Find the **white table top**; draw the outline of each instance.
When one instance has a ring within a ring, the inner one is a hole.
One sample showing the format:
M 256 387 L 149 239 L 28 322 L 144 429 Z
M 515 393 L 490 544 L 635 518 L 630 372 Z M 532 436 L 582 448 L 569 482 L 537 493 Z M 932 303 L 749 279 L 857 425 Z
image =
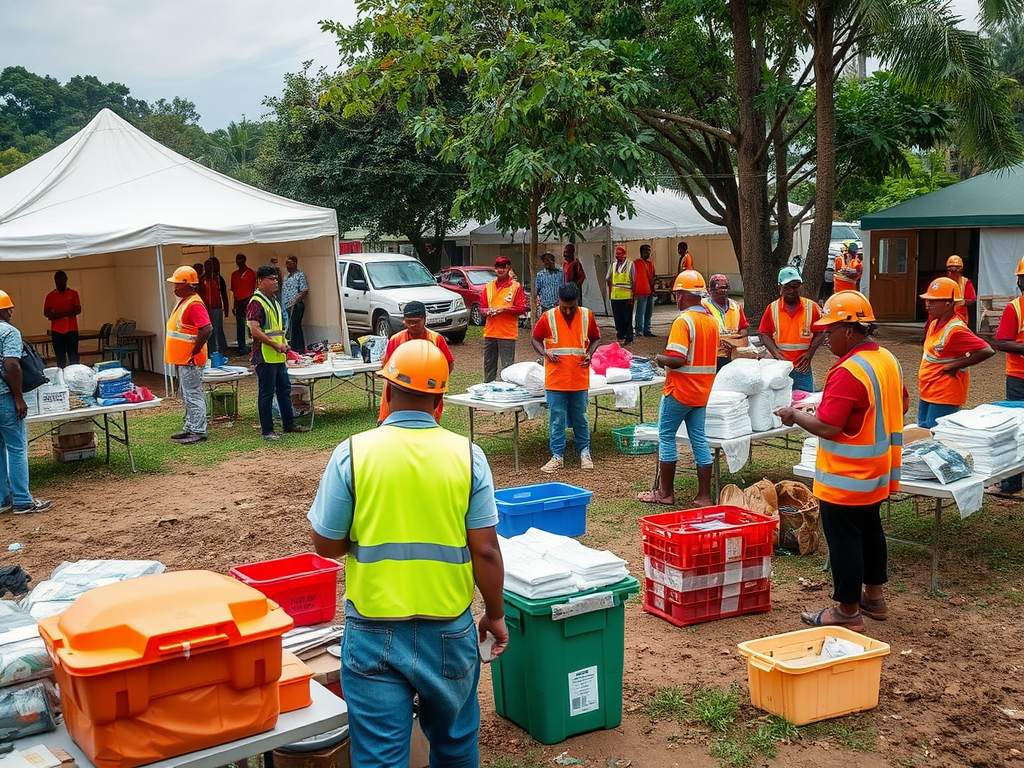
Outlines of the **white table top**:
M 732 443 L 743 441 L 758 441 L 786 435 L 803 430 L 800 426 L 793 426 L 783 426 L 760 432 L 756 432 L 731 438 L 717 438 L 707 437 L 710 448 L 720 448 Z M 638 442 L 658 442 L 658 435 L 654 433 L 640 432 L 642 433 L 634 433 L 633 439 Z M 677 442 L 688 444 L 688 438 L 677 434 Z
M 478 399 L 465 392 L 458 394 L 450 394 L 445 396 L 446 402 L 496 413 L 503 413 L 523 409 L 525 405 L 533 403 L 541 405 L 546 404 L 546 396 L 543 395 L 511 402 L 500 402 Z M 594 397 L 614 394 L 619 390 L 634 386 L 644 388 L 664 384 L 664 377 L 656 377 L 646 381 L 630 381 L 604 385 L 592 388 L 588 392 L 588 397 Z
M 343 726 L 349 721 L 346 703 L 319 684 L 311 680 L 312 705 L 303 709 L 281 714 L 274 729 L 239 740 L 149 764 L 148 768 L 217 768 Z M 87 759 L 82 751 L 72 740 L 62 723 L 56 731 L 31 736 L 15 741 L 15 748 L 23 749 L 40 744 L 65 750 L 75 758 L 80 768 L 93 768 L 93 764 Z
M 208 373 L 205 369 L 202 378 L 202 384 L 209 384 L 226 382 L 228 383 L 240 380 L 253 375 L 253 371 L 248 370 L 226 373 Z
M 900 492 L 934 498 L 953 499 L 956 493 L 980 482 L 986 485 L 991 484 L 1024 472 L 1024 461 L 1013 465 L 993 475 L 989 476 L 973 473 L 967 477 L 948 484 L 943 484 L 937 480 L 900 480 Z M 793 472 L 797 477 L 813 478 L 815 473 L 815 467 L 801 464 L 793 467 Z
M 347 377 L 359 373 L 368 373 L 380 370 L 382 366 L 380 362 L 368 363 L 353 360 L 350 364 L 346 359 L 344 365 L 337 366 L 325 363 L 310 366 L 294 367 L 287 367 L 289 379 L 301 381 L 336 377 Z
M 39 414 L 26 417 L 25 421 L 29 424 L 36 423 L 69 421 L 90 418 L 101 415 L 148 409 L 159 406 L 163 401 L 160 397 L 153 400 L 140 403 L 124 403 L 113 405 L 88 407 L 53 413 Z

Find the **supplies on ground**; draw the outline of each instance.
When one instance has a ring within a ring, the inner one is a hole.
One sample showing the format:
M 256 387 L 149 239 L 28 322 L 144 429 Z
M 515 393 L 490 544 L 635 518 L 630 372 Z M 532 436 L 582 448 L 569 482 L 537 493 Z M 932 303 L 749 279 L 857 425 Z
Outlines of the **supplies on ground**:
M 55 615 L 65 610 L 81 595 L 93 588 L 147 575 L 163 573 L 165 566 L 158 561 L 104 560 L 82 560 L 71 563 L 65 562 L 55 568 L 49 579 L 38 583 L 18 604 L 36 620 Z
M 531 527 L 526 533 L 508 539 L 498 536 L 505 565 L 505 590 L 532 599 L 571 594 L 617 583 L 629 575 L 625 560 L 606 550 L 597 550 L 586 547 L 574 539 Z
M 43 642 L 39 635 L 37 622 L 30 614 L 18 605 L 10 601 L 0 601 L 0 688 L 45 677 L 52 675 L 52 665 Z
M 1009 409 L 979 406 L 978 408 L 964 410 L 939 418 L 932 432 L 935 439 L 955 446 L 963 452 L 969 452 L 973 457 L 974 471 L 982 475 L 991 476 L 1014 464 L 1017 457 L 1020 426 L 1016 414 Z

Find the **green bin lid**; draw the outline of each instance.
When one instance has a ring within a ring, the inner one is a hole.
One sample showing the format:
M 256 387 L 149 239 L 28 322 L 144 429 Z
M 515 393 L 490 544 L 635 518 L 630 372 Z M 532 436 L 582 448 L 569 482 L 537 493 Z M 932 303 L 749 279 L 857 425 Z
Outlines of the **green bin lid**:
M 504 601 L 527 614 L 536 616 L 551 615 L 552 606 L 567 604 L 570 600 L 604 592 L 612 592 L 617 605 L 628 596 L 639 592 L 639 581 L 633 577 L 626 577 L 625 579 L 610 585 L 589 590 L 565 595 L 539 599 L 530 599 L 505 590 L 503 594 Z

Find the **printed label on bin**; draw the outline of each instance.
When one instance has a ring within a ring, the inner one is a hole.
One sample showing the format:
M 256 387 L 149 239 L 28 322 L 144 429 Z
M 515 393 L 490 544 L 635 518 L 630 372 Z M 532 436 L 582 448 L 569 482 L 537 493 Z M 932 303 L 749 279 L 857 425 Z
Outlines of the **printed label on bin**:
M 570 598 L 567 603 L 552 606 L 552 620 L 560 620 L 600 610 L 614 608 L 614 595 L 610 592 L 603 592 L 576 598 Z
M 592 666 L 568 673 L 570 717 L 576 716 L 597 710 L 599 706 L 598 681 L 598 666 Z
M 725 557 L 726 561 L 741 559 L 743 554 L 743 536 L 731 537 L 725 539 Z

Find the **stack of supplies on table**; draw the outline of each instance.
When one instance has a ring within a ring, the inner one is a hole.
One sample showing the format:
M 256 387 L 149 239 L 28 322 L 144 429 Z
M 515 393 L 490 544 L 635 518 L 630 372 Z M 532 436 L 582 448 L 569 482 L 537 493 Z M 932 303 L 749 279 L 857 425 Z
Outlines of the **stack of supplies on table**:
M 73 563 L 65 562 L 55 568 L 49 579 L 39 583 L 20 601 L 20 607 L 36 620 L 55 615 L 64 611 L 82 594 L 96 587 L 146 575 L 162 573 L 165 569 L 165 565 L 156 561 L 108 560 L 81 560 Z
M 12 601 L 0 601 L 0 736 L 7 741 L 52 730 L 56 727 L 57 717 L 59 710 L 57 693 L 52 679 L 53 668 L 43 640 L 40 636 L 36 620 Z
M 498 537 L 505 563 L 505 590 L 532 599 L 571 594 L 617 583 L 629 575 L 625 561 L 607 550 L 597 550 L 586 547 L 570 537 L 554 534 L 531 527 L 524 534 L 508 539 Z
M 1016 416 L 1007 409 L 991 407 L 973 408 L 938 418 L 936 427 L 932 430 L 934 438 L 950 445 L 962 453 L 969 452 L 973 457 L 975 473 L 990 477 L 1015 464 L 1017 458 L 1019 425 Z
M 504 382 L 517 385 L 528 391 L 532 396 L 545 396 L 545 374 L 544 367 L 536 362 L 526 362 L 516 363 L 502 370 L 501 377 Z
M 927 439 L 913 442 L 905 446 L 902 453 L 901 478 L 907 480 L 931 480 L 938 479 L 941 483 L 946 484 L 968 477 L 972 474 L 973 460 L 971 454 L 964 455 L 953 447 L 935 439 Z
M 535 397 L 530 391 L 525 388 L 515 384 L 494 381 L 492 382 L 473 385 L 467 388 L 467 392 L 472 398 L 488 402 L 509 403 L 519 402 L 531 399 Z
M 717 439 L 732 439 L 749 435 L 752 431 L 751 418 L 746 395 L 740 393 L 712 390 L 706 412 L 705 430 L 707 437 Z M 685 436 L 685 421 L 678 432 L 679 436 Z
M 789 375 L 793 368 L 792 362 L 769 359 L 746 359 L 740 358 L 725 365 L 717 374 L 713 384 L 712 392 L 731 392 L 746 395 L 752 432 L 762 432 L 781 426 L 781 419 L 773 412 L 778 408 L 788 406 L 792 403 L 792 381 Z

